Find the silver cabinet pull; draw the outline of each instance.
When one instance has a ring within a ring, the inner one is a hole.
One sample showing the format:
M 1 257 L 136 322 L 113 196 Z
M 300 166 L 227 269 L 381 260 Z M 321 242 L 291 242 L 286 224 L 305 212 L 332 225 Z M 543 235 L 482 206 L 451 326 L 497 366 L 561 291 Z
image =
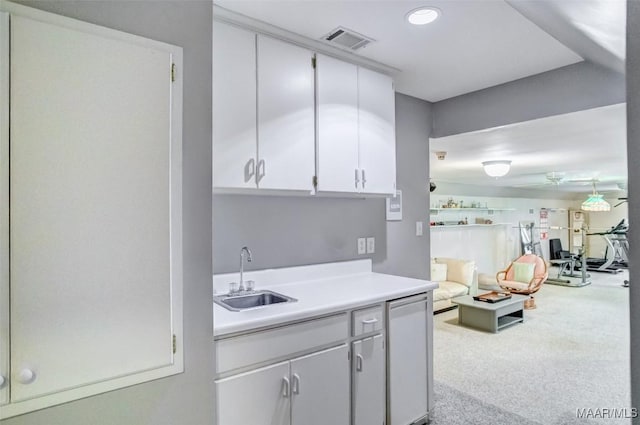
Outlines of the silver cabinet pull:
M 244 170 L 244 177 L 245 183 L 249 181 L 254 176 L 256 171 L 255 166 L 255 159 L 251 158 L 245 165 Z
M 258 160 L 257 172 L 257 176 L 256 176 L 258 183 L 266 174 L 266 164 L 264 159 L 263 159 L 259 161 Z
M 288 398 L 289 397 L 290 389 L 290 382 L 288 377 L 283 377 L 282 394 L 282 395 L 284 398 Z
M 370 324 L 374 324 L 378 322 L 378 318 L 374 318 L 376 317 L 362 320 L 362 324 L 366 325 Z
M 356 357 L 356 371 L 361 372 L 363 369 L 363 358 L 361 354 L 357 354 Z
M 357 190 L 358 186 L 359 181 L 360 183 L 359 176 L 359 170 L 357 169 L 355 169 L 355 187 Z
M 366 180 L 367 182 L 365 175 L 365 170 L 363 169 L 361 170 L 362 174 L 362 187 L 365 188 Z
M 300 379 L 299 375 L 294 373 L 293 376 L 292 389 L 292 393 L 295 394 L 300 394 Z

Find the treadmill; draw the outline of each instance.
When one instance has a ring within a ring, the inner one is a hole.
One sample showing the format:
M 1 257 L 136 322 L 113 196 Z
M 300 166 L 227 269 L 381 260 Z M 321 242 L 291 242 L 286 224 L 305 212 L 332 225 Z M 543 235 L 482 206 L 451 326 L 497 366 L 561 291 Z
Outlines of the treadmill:
M 628 226 L 625 222 L 624 218 L 615 226 L 605 232 L 599 232 L 589 233 L 586 235 L 593 236 L 598 235 L 603 237 L 607 243 L 607 247 L 605 253 L 605 258 L 596 258 L 590 257 L 586 259 L 586 265 L 588 271 L 615 273 L 623 272 L 623 269 L 628 268 L 628 259 L 629 247 L 627 237 Z

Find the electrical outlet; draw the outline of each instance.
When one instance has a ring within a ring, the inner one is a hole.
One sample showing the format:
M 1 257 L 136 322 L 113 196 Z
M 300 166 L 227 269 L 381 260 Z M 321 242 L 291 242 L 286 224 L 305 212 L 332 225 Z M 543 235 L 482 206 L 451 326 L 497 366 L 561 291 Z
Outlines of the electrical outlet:
M 416 224 L 416 236 L 423 236 L 423 225 L 422 221 L 417 221 Z
M 366 240 L 366 250 L 367 254 L 371 254 L 375 253 L 375 238 L 373 237 L 368 237 Z
M 359 255 L 366 254 L 366 250 L 367 246 L 366 242 L 366 238 L 358 238 L 357 241 L 357 250 Z

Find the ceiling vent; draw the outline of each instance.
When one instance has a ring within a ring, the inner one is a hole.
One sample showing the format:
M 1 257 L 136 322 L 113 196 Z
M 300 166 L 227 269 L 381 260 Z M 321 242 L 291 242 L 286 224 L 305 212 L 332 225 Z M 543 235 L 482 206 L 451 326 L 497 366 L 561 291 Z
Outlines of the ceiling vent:
M 322 38 L 331 43 L 350 50 L 357 50 L 367 45 L 375 40 L 343 27 L 338 27 Z

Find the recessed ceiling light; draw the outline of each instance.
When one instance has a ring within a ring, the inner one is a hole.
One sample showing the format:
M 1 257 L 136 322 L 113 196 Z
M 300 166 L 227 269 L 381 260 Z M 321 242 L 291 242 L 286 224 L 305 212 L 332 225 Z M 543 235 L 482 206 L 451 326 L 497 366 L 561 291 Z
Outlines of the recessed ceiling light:
M 411 24 L 418 25 L 423 25 L 428 24 L 436 20 L 441 14 L 440 10 L 432 7 L 420 7 L 422 8 L 415 9 L 411 11 L 406 15 L 407 19 Z

